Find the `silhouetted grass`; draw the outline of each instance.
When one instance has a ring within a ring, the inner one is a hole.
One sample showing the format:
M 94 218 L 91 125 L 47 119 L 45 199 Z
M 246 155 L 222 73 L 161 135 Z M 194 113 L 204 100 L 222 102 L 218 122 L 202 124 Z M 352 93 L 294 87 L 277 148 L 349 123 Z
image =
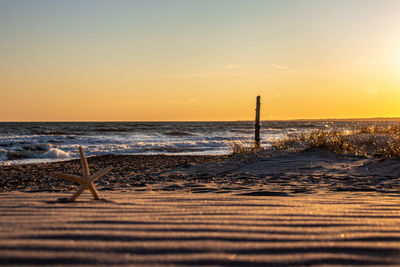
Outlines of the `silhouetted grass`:
M 383 134 L 396 135 L 400 134 L 400 125 L 394 124 L 396 125 L 384 125 L 375 124 L 366 126 L 361 126 L 353 131 L 357 134 Z
M 237 155 L 242 154 L 240 155 L 248 154 L 252 153 L 253 154 L 260 152 L 262 150 L 264 150 L 260 147 L 256 147 L 254 143 L 255 142 L 248 142 L 234 141 L 230 143 L 230 154 L 233 155 Z
M 320 148 L 329 150 L 337 153 L 359 155 L 375 155 L 385 158 L 400 157 L 400 125 L 372 125 L 370 126 L 364 126 L 351 130 L 314 130 L 306 133 L 298 134 L 294 134 L 284 139 L 275 141 L 272 146 L 273 149 L 286 150 L 295 148 L 310 149 Z

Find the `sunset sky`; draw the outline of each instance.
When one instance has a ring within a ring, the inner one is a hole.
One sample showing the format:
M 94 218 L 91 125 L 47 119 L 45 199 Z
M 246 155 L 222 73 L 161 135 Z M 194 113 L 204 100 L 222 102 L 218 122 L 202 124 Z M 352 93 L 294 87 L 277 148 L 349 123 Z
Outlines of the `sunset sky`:
M 0 121 L 143 121 L 250 120 L 254 118 L 255 99 L 258 94 L 262 97 L 262 119 L 305 119 L 328 118 L 400 117 L 400 0 L 281 0 L 271 1 L 199 0 L 145 0 L 141 1 L 77 0 L 60 1 L 52 0 L 0 0 Z

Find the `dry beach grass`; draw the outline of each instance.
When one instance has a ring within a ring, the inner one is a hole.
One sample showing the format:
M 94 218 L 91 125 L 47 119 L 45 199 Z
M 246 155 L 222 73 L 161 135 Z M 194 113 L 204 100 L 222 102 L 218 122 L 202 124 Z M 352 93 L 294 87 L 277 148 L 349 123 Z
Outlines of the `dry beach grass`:
M 285 150 L 293 148 L 313 149 L 318 148 L 326 149 L 338 153 L 361 155 L 375 155 L 383 158 L 400 157 L 400 125 L 378 125 L 361 126 L 352 130 L 343 130 L 339 129 L 327 130 L 315 130 L 299 134 L 293 134 L 286 138 L 276 141 L 271 148 L 276 149 Z

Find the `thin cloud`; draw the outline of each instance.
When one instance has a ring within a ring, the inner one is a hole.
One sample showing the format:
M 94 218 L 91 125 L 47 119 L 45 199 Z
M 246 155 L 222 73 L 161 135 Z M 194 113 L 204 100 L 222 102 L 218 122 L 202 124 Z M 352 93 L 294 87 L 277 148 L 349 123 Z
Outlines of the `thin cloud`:
M 226 69 L 231 69 L 240 68 L 247 67 L 247 65 L 239 64 L 231 63 L 227 63 L 223 65 L 222 64 L 221 68 Z
M 227 77 L 256 77 L 270 75 L 278 75 L 294 73 L 305 72 L 309 72 L 316 71 L 316 69 L 311 67 L 306 68 L 302 69 L 294 69 L 284 65 L 278 64 L 250 65 L 239 64 L 233 63 L 227 63 L 208 71 L 201 72 L 185 73 L 161 75 L 164 77 L 171 78 L 204 78 Z
M 287 66 L 278 64 L 269 64 L 269 66 L 274 68 L 282 70 L 286 70 L 291 69 Z
M 278 70 L 284 71 L 288 73 L 292 73 L 307 72 L 312 72 L 317 70 L 317 69 L 312 67 L 308 67 L 303 69 L 295 69 L 288 66 L 283 65 L 279 64 L 268 64 L 268 66 Z

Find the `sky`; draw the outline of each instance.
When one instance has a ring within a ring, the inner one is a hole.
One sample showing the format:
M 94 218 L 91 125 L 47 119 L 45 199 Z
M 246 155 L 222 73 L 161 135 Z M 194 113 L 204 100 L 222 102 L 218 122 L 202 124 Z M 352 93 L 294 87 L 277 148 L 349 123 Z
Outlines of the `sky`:
M 261 120 L 393 117 L 400 117 L 400 1 L 394 0 L 221 0 L 146 0 L 139 1 L 110 0 L 0 0 L 0 121 L 193 121 L 254 120 L 256 95 L 261 95 Z

